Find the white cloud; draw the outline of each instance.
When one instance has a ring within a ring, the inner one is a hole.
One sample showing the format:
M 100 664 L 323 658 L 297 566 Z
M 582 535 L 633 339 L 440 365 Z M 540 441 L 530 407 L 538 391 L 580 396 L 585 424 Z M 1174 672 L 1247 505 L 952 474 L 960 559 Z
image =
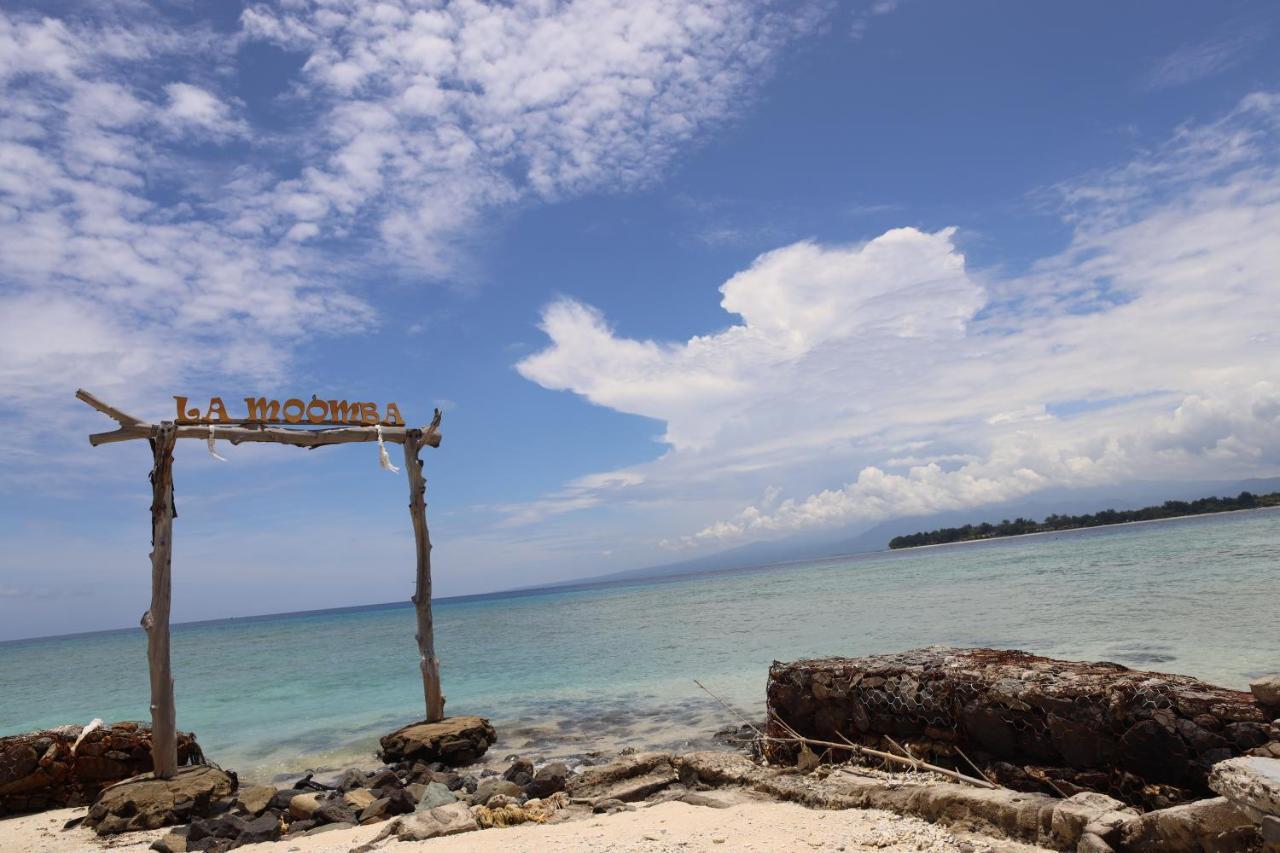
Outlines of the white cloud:
M 434 10 L 413 2 L 326 2 L 261 4 L 244 11 L 238 34 L 167 24 L 164 15 L 124 14 L 109 4 L 63 20 L 0 10 L 0 307 L 6 326 L 0 394 L 20 409 L 65 400 L 67 375 L 126 405 L 145 388 L 227 378 L 275 381 L 290 372 L 293 349 L 303 336 L 366 330 L 378 321 L 366 297 L 343 280 L 348 271 L 370 274 L 394 266 L 418 283 L 454 271 L 487 210 L 601 188 L 630 187 L 651 179 L 699 132 L 734 115 L 785 42 L 817 20 L 813 3 L 753 4 L 740 0 L 583 0 L 490 5 L 465 0 Z M 284 128 L 258 133 L 237 91 L 236 61 L 263 39 L 306 54 L 305 64 L 277 106 L 300 119 Z M 328 250 L 334 242 L 380 248 L 354 263 Z M 237 143 L 234 161 L 209 146 Z
M 1156 90 L 1181 86 L 1228 70 L 1246 59 L 1253 48 L 1266 37 L 1265 27 L 1235 25 L 1203 41 L 1183 46 L 1160 58 L 1140 79 L 1139 87 L 1146 90 Z
M 675 344 L 620 338 L 597 311 L 572 301 L 556 301 L 542 315 L 550 345 L 519 363 L 520 373 L 548 388 L 572 390 L 597 404 L 666 421 L 669 450 L 658 460 L 629 470 L 645 480 L 626 492 L 626 501 L 651 506 L 676 546 L 708 544 L 1008 500 L 1050 486 L 1080 486 L 1134 479 L 1219 479 L 1280 473 L 1280 251 L 1280 100 L 1266 93 L 1249 96 L 1219 122 L 1180 128 L 1169 143 L 1119 168 L 1054 188 L 1077 234 L 1069 247 L 1017 277 L 1001 279 L 967 269 L 954 232 L 898 229 L 851 248 L 802 242 L 765 254 L 721 287 L 723 307 L 743 320 L 726 331 Z M 764 484 L 782 486 L 789 497 L 773 506 L 750 500 Z M 572 494 L 580 505 L 605 496 L 590 489 Z M 736 494 L 738 510 L 722 512 Z
M 164 87 L 168 100 L 160 120 L 180 132 L 200 132 L 204 138 L 215 140 L 244 135 L 249 131 L 244 122 L 235 118 L 229 105 L 207 90 L 187 83 L 171 83 Z

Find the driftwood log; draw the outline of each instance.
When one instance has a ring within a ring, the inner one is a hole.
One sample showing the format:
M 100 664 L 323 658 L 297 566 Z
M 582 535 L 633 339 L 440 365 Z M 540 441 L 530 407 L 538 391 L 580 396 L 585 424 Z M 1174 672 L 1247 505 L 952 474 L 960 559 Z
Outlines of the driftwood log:
M 85 727 L 76 725 L 0 738 L 0 816 L 90 804 L 102 789 L 133 776 L 153 769 L 151 732 L 146 726 L 135 722 L 118 722 L 89 731 L 76 745 Z M 193 734 L 178 732 L 174 741 L 179 765 L 204 761 Z
M 767 729 L 766 755 L 775 762 L 795 763 L 799 745 L 786 742 L 790 729 L 806 737 L 837 743 L 843 740 L 892 752 L 895 740 L 923 761 L 965 769 L 969 757 L 993 780 L 1008 787 L 1068 795 L 1091 789 L 1146 808 L 1160 808 L 1211 795 L 1206 783 L 1210 765 L 1280 739 L 1280 730 L 1251 694 L 1214 686 L 1189 677 L 1131 670 L 1118 664 L 1059 661 L 1015 651 L 931 648 L 893 655 L 775 662 L 769 671 Z
M 255 423 L 178 425 L 171 421 L 149 423 L 127 413 L 80 388 L 75 397 L 118 422 L 117 430 L 89 435 L 92 446 L 137 439 L 148 439 L 153 450 L 152 489 L 152 604 L 140 621 L 148 636 L 148 657 L 153 738 L 150 745 L 155 777 L 169 780 L 176 773 L 180 757 L 177 743 L 174 686 L 170 658 L 170 629 L 172 522 L 176 514 L 173 496 L 173 452 L 177 439 L 224 440 L 236 445 L 243 442 L 269 442 L 310 448 L 346 443 L 383 441 L 403 444 L 410 483 L 410 509 L 416 541 L 416 585 L 413 600 L 417 615 L 417 638 L 428 722 L 442 719 L 444 700 L 439 681 L 439 662 L 435 655 L 431 610 L 430 540 L 425 518 L 425 484 L 419 452 L 422 446 L 439 447 L 441 412 L 437 408 L 429 425 L 422 429 L 391 426 L 344 426 L 322 429 L 300 429 Z

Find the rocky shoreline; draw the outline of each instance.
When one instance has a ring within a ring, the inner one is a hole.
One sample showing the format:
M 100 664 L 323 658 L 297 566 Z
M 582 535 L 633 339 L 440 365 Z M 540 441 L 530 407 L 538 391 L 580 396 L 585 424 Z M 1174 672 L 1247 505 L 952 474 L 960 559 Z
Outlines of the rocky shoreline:
M 597 752 L 559 761 L 542 752 L 494 758 L 495 729 L 482 717 L 462 717 L 408 725 L 381 738 L 380 766 L 296 777 L 276 785 L 241 785 L 235 774 L 203 761 L 193 736 L 184 734 L 188 764 L 170 781 L 132 774 L 147 758 L 149 732 L 136 724 L 68 728 L 0 739 L 0 808 L 10 813 L 80 803 L 93 805 L 44 839 L 65 851 L 101 845 L 139 850 L 137 838 L 159 853 L 231 850 L 248 845 L 287 842 L 292 850 L 364 853 L 395 842 L 417 842 L 516 826 L 553 826 L 666 807 L 704 811 L 789 802 L 818 810 L 883 810 L 906 822 L 881 847 L 927 837 L 929 849 L 977 852 L 1045 849 L 1083 853 L 1166 851 L 1280 851 L 1280 678 L 1260 678 L 1249 695 L 1179 677 L 988 650 L 925 649 L 891 656 L 775 663 L 770 674 L 767 722 L 728 727 L 716 733 L 717 750 Z M 857 747 L 868 744 L 903 752 L 887 765 Z

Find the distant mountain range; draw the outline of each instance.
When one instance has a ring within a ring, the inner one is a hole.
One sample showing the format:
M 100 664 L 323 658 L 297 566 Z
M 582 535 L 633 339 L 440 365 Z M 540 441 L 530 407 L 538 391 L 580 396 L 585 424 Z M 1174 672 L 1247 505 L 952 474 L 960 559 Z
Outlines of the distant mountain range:
M 1279 477 L 1229 481 L 1168 483 L 1164 482 L 1140 482 L 1122 486 L 1069 490 L 1047 490 L 1031 498 L 957 511 L 893 519 L 870 526 L 820 534 L 800 534 L 778 539 L 752 543 L 687 560 L 585 578 L 559 585 L 635 580 L 698 574 L 742 568 L 759 567 L 886 550 L 890 539 L 919 531 L 1023 517 L 1040 519 L 1050 514 L 1078 514 L 1110 509 L 1134 509 L 1168 500 L 1192 500 L 1212 495 L 1237 495 L 1243 491 L 1262 493 L 1280 490 Z

